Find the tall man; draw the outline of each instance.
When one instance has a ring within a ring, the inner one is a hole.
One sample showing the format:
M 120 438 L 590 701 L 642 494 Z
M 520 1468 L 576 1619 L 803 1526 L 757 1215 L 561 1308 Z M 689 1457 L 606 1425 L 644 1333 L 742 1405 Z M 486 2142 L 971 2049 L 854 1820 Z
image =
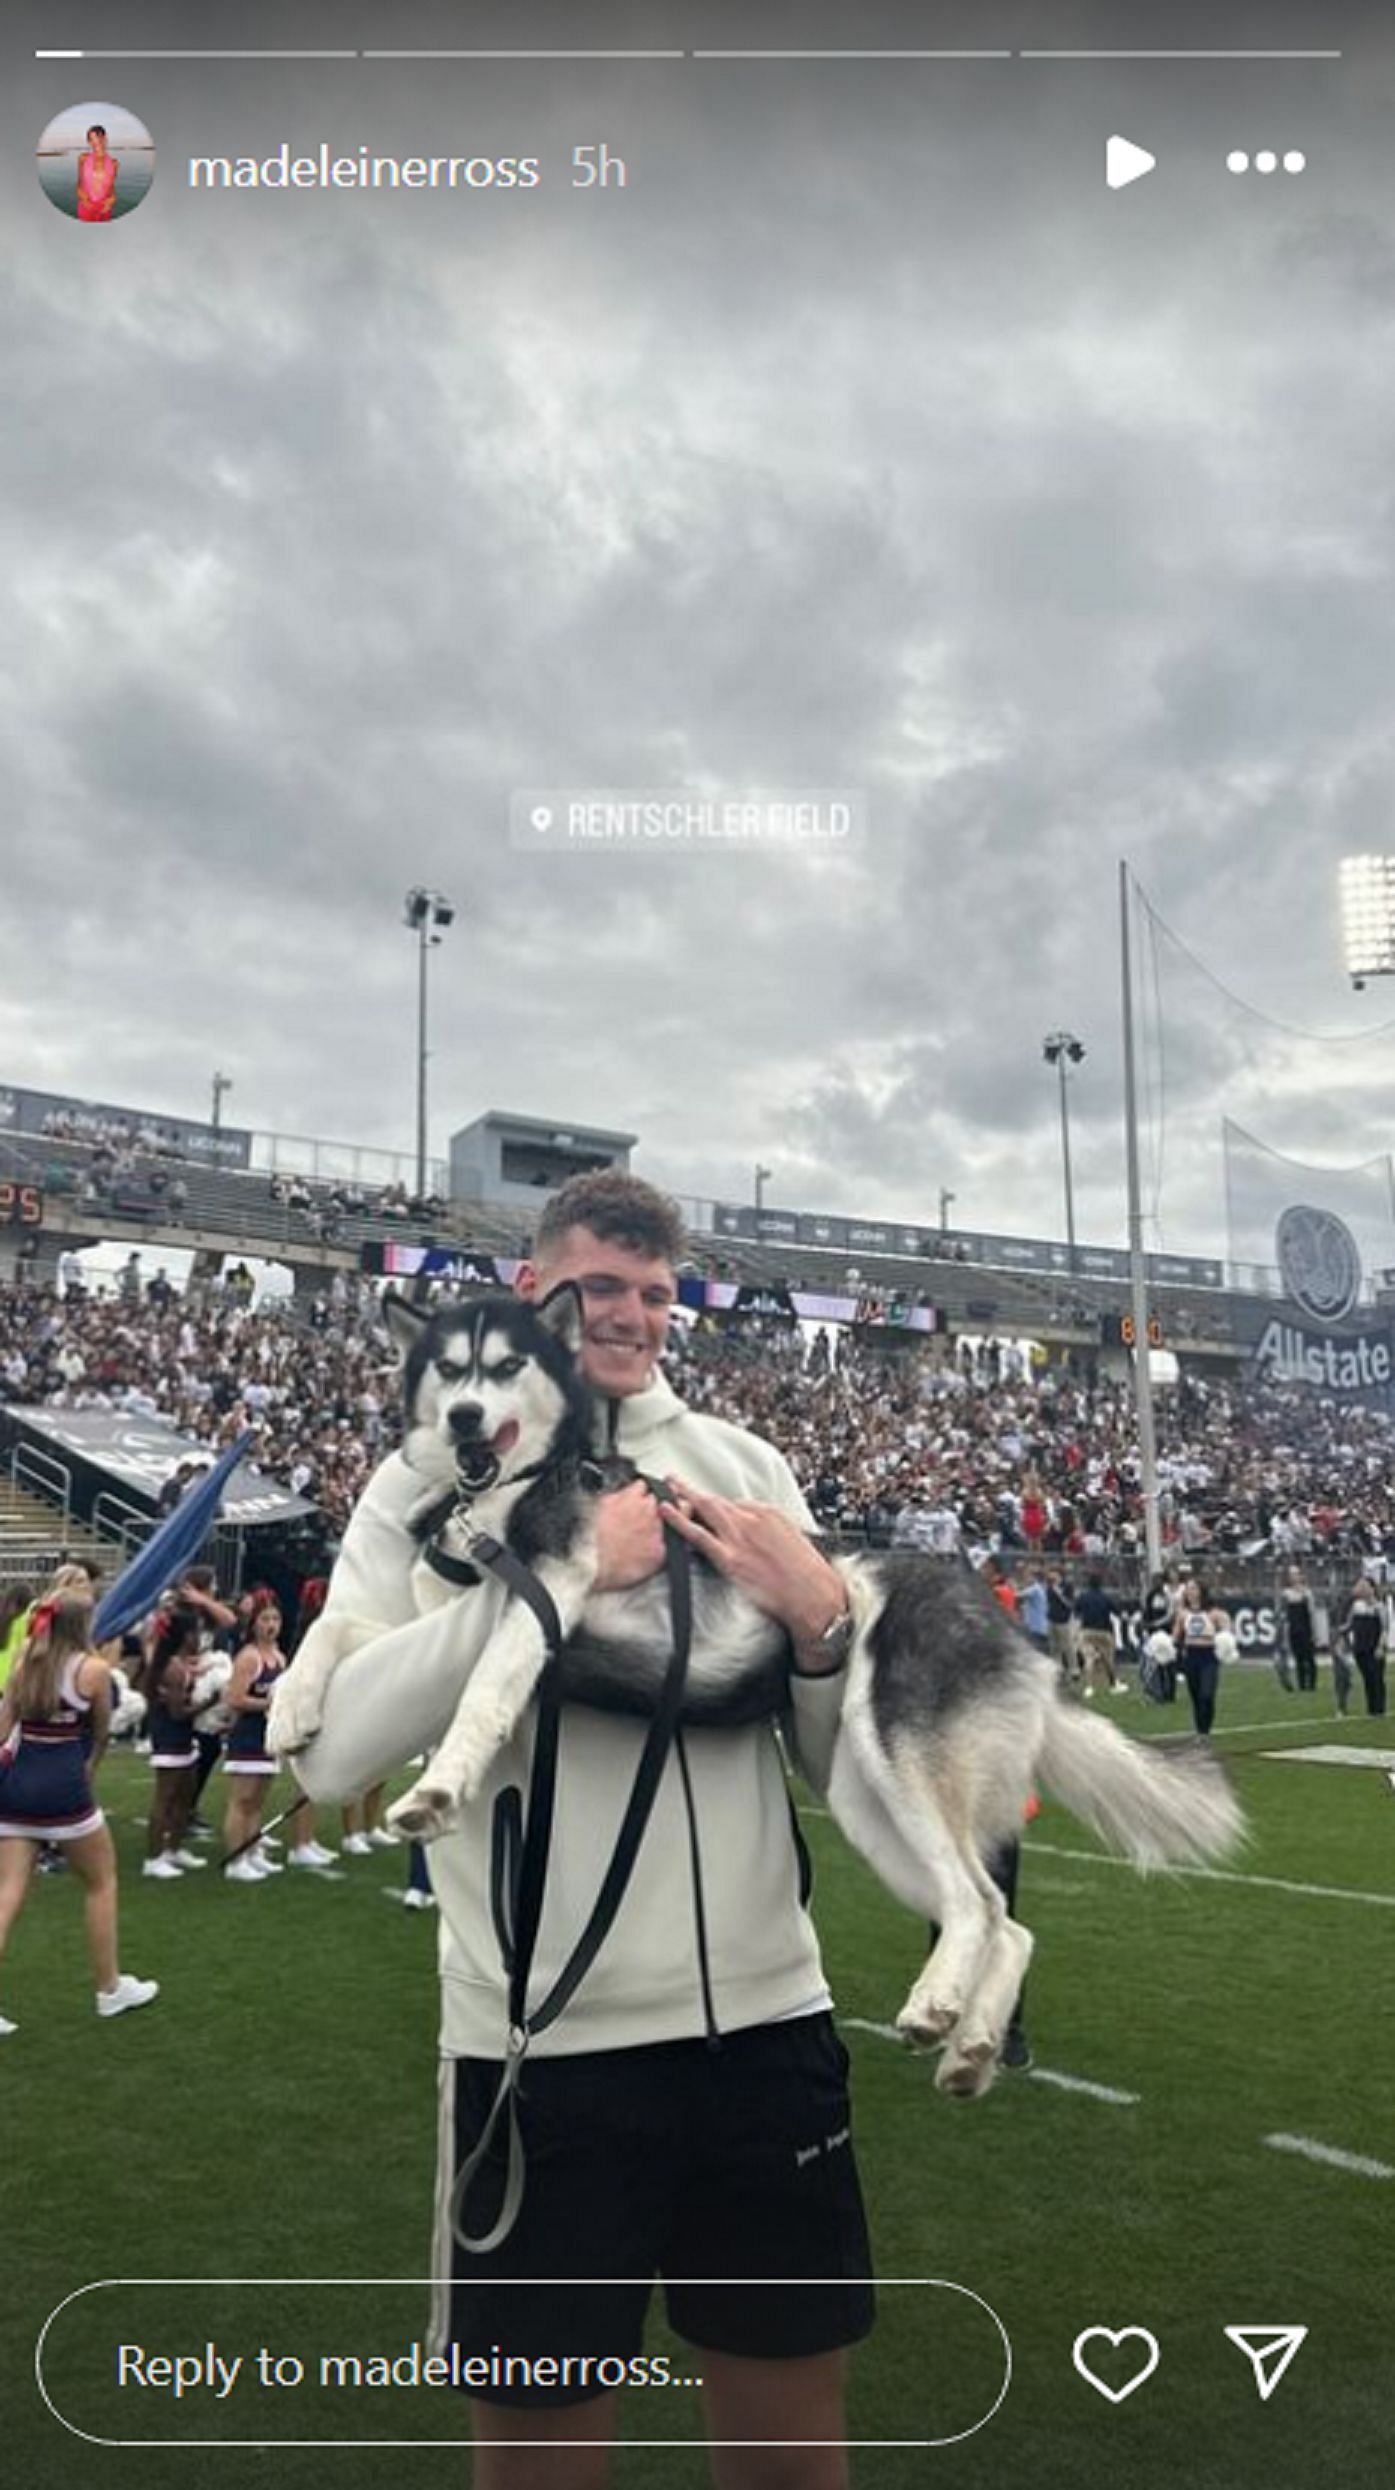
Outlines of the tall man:
M 434 1845 L 431 1868 L 442 1914 L 442 2069 L 435 2340 L 479 2357 L 495 2344 L 538 2355 L 634 2352 L 653 2275 L 666 2277 L 670 2318 L 696 2354 L 725 2490 L 843 2490 L 843 2353 L 871 2324 L 867 2237 L 849 2131 L 845 2055 L 834 2031 L 773 1727 L 680 1730 L 668 1757 L 630 1884 L 599 1954 L 564 2013 L 534 2041 L 518 2097 L 527 2168 L 521 2211 L 505 2243 L 481 2256 L 452 2236 L 451 2191 L 495 2100 L 505 2043 L 507 1982 L 500 1949 L 499 1818 L 528 1787 L 534 1732 L 530 1710 L 459 1829 Z M 786 1733 L 807 1776 L 822 1785 L 832 1756 L 851 1628 L 842 1580 L 808 1542 L 808 1510 L 781 1455 L 745 1430 L 687 1410 L 659 1369 L 684 1235 L 676 1207 L 636 1179 L 611 1173 L 575 1178 L 548 1205 L 517 1286 L 530 1299 L 571 1281 L 582 1298 L 582 1367 L 598 1398 L 602 1440 L 682 1493 L 670 1525 L 787 1629 L 793 1653 Z M 422 1483 L 397 1453 L 375 1472 L 348 1530 L 325 1608 L 380 1630 L 335 1673 L 321 1730 L 295 1767 L 312 1797 L 344 1799 L 440 1736 L 471 1664 L 497 1622 L 504 1595 L 490 1582 L 418 1620 L 408 1578 L 418 1551 L 405 1523 Z M 636 1773 L 645 1724 L 573 1705 L 563 1713 L 555 1822 L 533 1985 L 543 1994 L 567 1959 L 595 1900 Z M 565 2444 L 567 2490 L 597 2490 L 607 2477 L 617 2393 L 574 2385 L 479 2390 L 476 2490 L 530 2490 Z M 649 1491 L 637 1483 L 601 1500 L 598 1529 L 601 1588 L 625 1589 L 662 1567 L 664 1526 Z M 475 2237 L 494 2222 L 504 2185 L 497 2155 L 460 2212 Z M 526 2291 L 508 2277 L 555 2278 Z M 596 2291 L 611 2276 L 632 2289 Z

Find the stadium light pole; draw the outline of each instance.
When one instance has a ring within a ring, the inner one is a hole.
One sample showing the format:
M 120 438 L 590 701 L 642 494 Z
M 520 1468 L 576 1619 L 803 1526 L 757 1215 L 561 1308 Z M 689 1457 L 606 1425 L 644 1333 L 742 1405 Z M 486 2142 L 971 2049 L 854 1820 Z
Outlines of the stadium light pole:
M 1149 1316 L 1144 1245 L 1134 1037 L 1128 864 L 1120 860 L 1121 964 L 1127 1184 L 1131 1295 L 1134 1329 L 1133 1370 L 1147 1567 L 1150 1580 L 1163 1570 L 1149 1338 Z
M 453 922 L 454 907 L 440 892 L 416 885 L 405 895 L 404 922 L 417 935 L 418 949 L 416 1192 L 419 1201 L 426 1196 L 427 1082 L 427 951 L 440 943 L 443 930 Z
M 757 1163 L 754 1169 L 754 1205 L 758 1220 L 764 1205 L 764 1185 L 771 1177 L 773 1171 L 764 1165 Z
M 942 1187 L 939 1193 L 939 1226 L 942 1234 L 947 1232 L 949 1223 L 948 1214 L 957 1197 L 952 1190 Z
M 221 1130 L 221 1104 L 224 1094 L 230 1090 L 234 1084 L 231 1077 L 217 1069 L 212 1077 L 212 1104 L 211 1123 L 213 1132 L 216 1136 Z
M 1076 1266 L 1076 1250 L 1072 1174 L 1070 1150 L 1067 1068 L 1084 1060 L 1086 1050 L 1081 1042 L 1068 1030 L 1057 1030 L 1048 1034 L 1043 1043 L 1043 1059 L 1058 1072 L 1067 1240 L 1068 1268 L 1073 1274 Z
M 1395 856 L 1359 855 L 1342 859 L 1339 874 L 1346 970 L 1356 991 L 1362 990 L 1368 978 L 1395 974 Z

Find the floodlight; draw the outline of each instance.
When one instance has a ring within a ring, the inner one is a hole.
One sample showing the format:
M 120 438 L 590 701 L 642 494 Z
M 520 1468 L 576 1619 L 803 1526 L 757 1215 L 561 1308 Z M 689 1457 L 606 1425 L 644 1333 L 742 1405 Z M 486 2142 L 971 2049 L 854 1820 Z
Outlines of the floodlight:
M 1362 855 L 1342 859 L 1339 872 L 1346 971 L 1358 987 L 1369 977 L 1395 973 L 1395 856 Z

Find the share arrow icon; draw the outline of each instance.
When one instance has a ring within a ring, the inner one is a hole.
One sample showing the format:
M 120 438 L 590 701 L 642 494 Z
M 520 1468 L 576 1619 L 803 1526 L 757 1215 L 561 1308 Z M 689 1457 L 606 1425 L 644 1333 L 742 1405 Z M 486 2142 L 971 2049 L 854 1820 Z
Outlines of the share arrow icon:
M 1304 2326 L 1226 2326 L 1223 2332 L 1251 2361 L 1260 2400 L 1267 2402 L 1305 2340 L 1309 2330 Z

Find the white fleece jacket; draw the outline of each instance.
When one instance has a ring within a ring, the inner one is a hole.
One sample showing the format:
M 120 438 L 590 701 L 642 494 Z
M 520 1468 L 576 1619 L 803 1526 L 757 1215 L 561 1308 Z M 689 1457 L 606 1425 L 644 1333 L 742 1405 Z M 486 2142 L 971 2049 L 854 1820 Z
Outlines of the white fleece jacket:
M 377 1630 L 334 1673 L 321 1732 L 294 1763 L 308 1795 L 325 1802 L 353 1795 L 438 1741 L 503 1605 L 503 1591 L 488 1582 L 425 1617 L 416 1617 L 409 1579 L 417 1551 L 404 1518 L 421 1493 L 421 1479 L 394 1453 L 377 1470 L 353 1514 L 332 1578 L 325 1610 Z M 815 1932 L 799 1896 L 799 1871 L 778 1744 L 770 1723 L 746 1728 L 685 1730 L 700 1875 L 711 2013 L 718 2031 L 774 2020 L 828 2003 Z M 534 2044 L 537 2053 L 557 2055 L 702 2035 L 706 2029 L 688 1815 L 676 1754 L 670 1752 L 630 1883 L 608 1938 L 570 2005 Z M 638 1763 L 644 1723 L 572 1704 L 563 1712 L 552 1850 L 529 1997 L 542 1998 L 570 1953 L 599 1888 Z M 495 1800 L 510 1785 L 527 1795 L 535 1719 L 531 1709 L 460 1829 L 431 1846 L 431 1873 L 441 1908 L 442 2048 L 448 2055 L 503 2056 L 507 1989 L 490 1905 L 491 1839 Z M 620 1400 L 616 1448 L 652 1476 L 677 1475 L 731 1498 L 773 1504 L 807 1529 L 813 1524 L 788 1466 L 775 1448 L 727 1422 L 689 1411 L 660 1373 L 642 1393 Z M 794 1682 L 785 1733 L 807 1778 L 826 1787 L 843 1691 L 842 1675 Z

